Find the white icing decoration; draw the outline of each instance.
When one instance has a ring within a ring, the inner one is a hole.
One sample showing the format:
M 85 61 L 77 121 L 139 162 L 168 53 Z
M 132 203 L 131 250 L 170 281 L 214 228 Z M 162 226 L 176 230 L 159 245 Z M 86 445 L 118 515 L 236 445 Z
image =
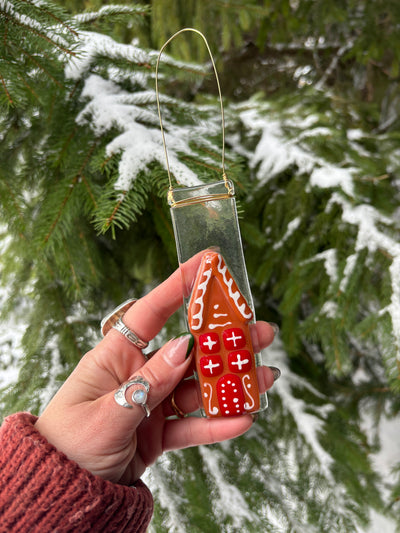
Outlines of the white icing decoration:
M 221 255 L 219 255 L 218 271 L 221 273 L 224 282 L 228 289 L 229 296 L 231 297 L 241 315 L 246 319 L 252 319 L 253 314 L 250 310 L 250 313 L 246 313 L 246 307 L 247 307 L 246 303 L 239 305 L 238 300 L 242 295 L 238 290 L 234 292 L 232 291 L 233 277 L 229 281 L 227 278 L 227 267 L 226 265 L 222 267 L 223 260 Z
M 251 361 L 248 359 L 241 359 L 240 353 L 236 353 L 237 357 L 236 361 L 231 361 L 231 365 L 236 365 L 238 370 L 238 371 L 242 371 L 242 367 L 245 365 L 246 365 Z
M 232 322 L 226 322 L 228 323 L 220 324 L 209 324 L 209 329 L 214 329 L 220 327 L 224 327 L 228 325 L 232 324 Z
M 234 346 L 236 349 L 236 341 L 245 338 L 242 335 L 236 336 L 234 332 L 232 332 L 232 336 L 225 339 L 228 341 L 233 341 Z
M 209 370 L 210 374 L 213 375 L 213 370 L 220 367 L 222 365 L 218 362 L 219 363 L 212 363 L 212 360 L 209 360 L 208 364 L 204 366 L 204 370 L 205 369 Z
M 245 299 L 243 304 L 239 304 L 239 299 L 244 298 L 239 290 L 233 291 L 232 288 L 234 281 L 232 277 L 228 280 L 227 274 L 228 272 L 227 265 L 223 266 L 223 259 L 221 255 L 218 255 L 218 272 L 222 275 L 222 279 L 228 290 L 229 297 L 230 297 L 241 315 L 246 319 L 250 319 L 254 316 L 250 309 L 248 314 L 245 310 L 249 308 Z M 203 272 L 204 280 L 198 286 L 196 294 L 197 297 L 194 301 L 193 305 L 199 304 L 199 311 L 192 315 L 192 330 L 196 331 L 201 329 L 203 325 L 204 303 L 204 297 L 206 293 L 207 287 L 212 275 L 212 266 L 211 268 Z M 232 322 L 228 322 L 224 324 L 210 324 L 208 329 L 213 329 L 226 326 L 232 324 Z M 229 316 L 226 314 L 213 314 L 214 318 Z M 208 258 L 205 264 L 211 264 L 212 262 L 210 258 Z M 218 309 L 219 305 L 215 304 L 213 309 Z M 194 324 L 196 320 L 198 324 Z
M 212 387 L 210 383 L 204 383 L 204 388 L 208 386 L 210 389 L 210 395 L 208 405 L 208 409 L 211 415 L 217 415 L 219 411 L 219 410 L 216 406 L 212 407 L 211 403 L 212 401 Z
M 249 383 L 246 387 L 246 385 L 245 381 L 247 377 L 250 381 L 250 377 L 247 373 L 244 377 L 243 375 L 242 382 L 244 387 L 244 391 L 251 401 L 251 403 L 250 405 L 247 401 L 244 405 L 245 410 L 249 410 L 253 408 L 255 404 L 255 400 L 254 399 L 250 394 L 247 389 L 249 388 Z
M 207 346 L 210 351 L 212 350 L 213 346 L 217 344 L 217 341 L 213 341 L 210 336 L 207 336 L 207 341 L 203 341 L 203 345 Z
M 194 314 L 192 318 L 194 320 L 199 320 L 197 325 L 192 324 L 192 329 L 197 330 L 201 329 L 203 322 L 204 301 L 203 299 L 206 292 L 207 286 L 211 277 L 212 269 L 210 268 L 209 270 L 205 271 L 203 275 L 206 279 L 198 285 L 197 293 L 200 293 L 198 297 L 195 299 L 194 304 L 199 304 L 200 308 L 198 313 Z

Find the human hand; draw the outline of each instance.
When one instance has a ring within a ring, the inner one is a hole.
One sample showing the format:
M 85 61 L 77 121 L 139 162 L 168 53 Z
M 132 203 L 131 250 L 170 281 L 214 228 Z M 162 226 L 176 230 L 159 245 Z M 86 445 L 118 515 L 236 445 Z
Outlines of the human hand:
M 175 390 L 174 399 L 180 410 L 188 414 L 200 408 L 196 382 L 192 380 L 181 382 L 191 365 L 190 342 L 192 338 L 190 333 L 171 340 L 161 348 L 146 362 L 142 352 L 115 329 L 111 329 L 101 342 L 83 358 L 36 422 L 36 428 L 51 443 L 82 467 L 108 480 L 124 484 L 131 484 L 138 480 L 148 466 L 152 463 L 165 451 L 218 442 L 236 437 L 247 431 L 253 423 L 252 415 L 236 417 L 212 419 L 189 417 L 178 419 L 167 419 L 174 414 L 169 395 Z M 168 318 L 183 304 L 181 273 L 178 269 L 168 279 L 134 304 L 124 315 L 124 323 L 133 329 L 142 340 L 149 341 L 158 333 Z M 151 415 L 146 419 L 142 406 L 132 403 L 132 409 L 122 408 L 114 399 L 115 390 L 134 376 L 144 378 L 150 385 L 147 402 Z M 274 337 L 273 326 L 260 321 L 250 327 L 254 351 L 258 352 L 270 344 Z M 273 386 L 274 374 L 269 367 L 260 367 L 258 374 L 260 391 L 263 392 Z M 202 254 L 198 254 L 182 266 L 186 280 L 194 280 Z

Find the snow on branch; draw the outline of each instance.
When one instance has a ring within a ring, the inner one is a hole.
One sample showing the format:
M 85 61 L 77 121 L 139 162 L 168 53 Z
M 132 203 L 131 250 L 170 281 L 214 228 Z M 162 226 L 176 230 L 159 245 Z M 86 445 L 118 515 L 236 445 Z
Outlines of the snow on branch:
M 80 31 L 80 49 L 78 55 L 67 63 L 65 73 L 67 78 L 78 80 L 83 78 L 87 73 L 96 63 L 97 58 L 104 57 L 111 61 L 122 60 L 138 65 L 150 67 L 151 55 L 142 49 L 135 46 L 118 43 L 110 37 L 96 32 Z
M 336 283 L 338 279 L 338 271 L 337 256 L 337 252 L 335 248 L 331 248 L 326 250 L 325 250 L 302 262 L 301 265 L 307 264 L 311 262 L 322 260 L 323 261 L 325 270 L 329 278 L 332 285 Z
M 93 74 L 87 78 L 82 96 L 89 101 L 77 118 L 78 124 L 88 123 L 97 136 L 116 128 L 120 131 L 109 143 L 106 148 L 106 155 L 122 154 L 119 165 L 119 177 L 115 185 L 116 190 L 129 190 L 133 182 L 141 171 L 146 169 L 151 162 L 158 161 L 160 165 L 166 168 L 165 157 L 156 109 L 143 108 L 135 103 L 151 98 L 151 91 L 138 93 L 134 96 L 122 91 L 117 84 Z M 170 126 L 166 136 L 171 171 L 180 182 L 188 186 L 197 185 L 201 183 L 195 174 L 185 165 L 179 161 L 178 156 L 180 152 L 195 155 L 189 146 L 189 141 L 187 133 L 183 127 L 175 126 Z M 155 102 L 155 92 L 152 98 Z
M 380 251 L 391 258 L 391 264 L 389 268 L 389 272 L 391 283 L 391 300 L 389 304 L 380 310 L 379 316 L 388 313 L 391 319 L 396 347 L 397 359 L 400 363 L 400 243 L 378 228 L 381 226 L 388 227 L 393 226 L 393 221 L 380 213 L 375 208 L 370 205 L 363 204 L 354 206 L 338 193 L 333 193 L 330 200 L 329 206 L 335 203 L 340 205 L 342 209 L 342 218 L 346 223 L 357 226 L 357 236 L 355 246 L 355 253 L 348 256 L 343 279 L 341 281 L 340 290 L 345 291 L 347 282 L 356 263 L 358 255 L 362 250 L 367 249 L 371 258 L 376 251 Z
M 154 89 L 149 89 L 149 83 L 154 83 L 152 70 L 133 69 L 133 73 L 123 75 L 114 65 L 116 61 L 127 61 L 138 67 L 147 66 L 154 62 L 155 52 L 147 52 L 132 44 L 128 45 L 118 43 L 108 36 L 93 32 L 84 31 L 80 33 L 81 45 L 77 57 L 70 60 L 66 66 L 66 76 L 73 80 L 85 80 L 81 96 L 85 104 L 76 120 L 79 125 L 87 124 L 98 137 L 116 128 L 119 133 L 106 145 L 106 154 L 108 158 L 119 153 L 119 177 L 115 185 L 116 190 L 128 191 L 139 173 L 147 168 L 149 164 L 156 161 L 166 169 L 166 162 L 156 107 L 156 97 Z M 205 106 L 199 107 L 199 113 L 211 116 L 206 125 L 199 123 L 188 126 L 173 124 L 169 119 L 173 113 L 167 106 L 178 108 L 192 117 L 193 107 L 161 94 L 160 103 L 166 104 L 163 117 L 170 168 L 177 181 L 186 186 L 199 185 L 201 182 L 194 172 L 182 161 L 181 154 L 194 158 L 199 157 L 190 146 L 190 142 L 205 138 L 204 145 L 210 148 L 211 144 L 207 139 L 218 126 L 214 121 L 214 108 Z M 143 89 L 130 92 L 119 85 L 130 78 L 135 77 L 139 71 L 142 75 L 139 84 Z M 163 62 L 177 68 L 192 69 L 190 64 L 176 61 L 165 55 Z M 106 76 L 102 77 L 98 68 L 99 57 L 106 62 Z M 195 72 L 204 73 L 206 69 L 202 66 L 194 66 Z M 212 163 L 205 154 L 201 161 Z
M 367 173 L 372 155 L 362 142 L 363 137 L 369 139 L 369 135 L 359 130 L 339 131 L 333 116 L 311 114 L 302 119 L 305 110 L 296 105 L 277 112 L 270 104 L 260 104 L 255 101 L 235 106 L 245 130 L 246 140 L 252 139 L 253 150 L 239 148 L 253 170 L 260 188 L 270 180 L 277 178 L 292 166 L 294 175 L 302 176 L 306 180 L 305 193 L 311 195 L 316 188 L 326 190 L 327 195 L 321 216 L 328 216 L 335 204 L 341 208 L 337 221 L 332 222 L 340 232 L 349 231 L 349 240 L 339 245 L 343 247 L 319 251 L 308 258 L 301 257 L 299 267 L 321 259 L 330 282 L 324 302 L 322 294 L 319 314 L 332 319 L 340 312 L 337 296 L 350 290 L 350 280 L 360 267 L 361 252 L 368 251 L 364 267 L 370 270 L 374 268 L 377 251 L 390 260 L 390 266 L 381 275 L 388 280 L 391 288 L 389 302 L 384 295 L 377 295 L 383 303 L 378 316 L 390 315 L 393 339 L 390 343 L 398 363 L 389 367 L 400 368 L 400 244 L 396 239 L 399 230 L 396 220 L 382 213 L 370 203 L 365 195 L 359 196 L 356 180 Z M 294 213 L 283 231 L 283 238 L 273 245 L 274 251 L 289 245 L 289 237 L 300 227 L 304 227 L 302 211 Z M 331 162 L 319 154 L 331 154 Z M 241 143 L 236 138 L 231 141 L 237 146 Z M 368 292 L 368 287 L 358 287 L 362 291 Z M 342 147 L 338 153 L 339 141 Z
M 333 482 L 334 480 L 330 469 L 334 461 L 332 457 L 322 446 L 320 442 L 320 435 L 323 431 L 324 422 L 329 412 L 334 411 L 334 405 L 329 403 L 322 393 L 318 391 L 306 380 L 292 372 L 288 363 L 287 357 L 278 342 L 274 342 L 274 344 L 269 350 L 269 355 L 279 366 L 285 379 L 280 381 L 279 395 L 286 409 L 290 412 L 297 426 L 299 432 L 312 450 L 319 463 L 321 469 L 325 477 L 329 482 Z M 292 392 L 296 389 L 304 389 L 308 391 L 317 398 L 324 400 L 323 406 L 314 408 L 314 413 L 307 412 L 306 403 Z
M 280 241 L 276 242 L 273 246 L 273 250 L 277 250 L 282 247 L 285 243 L 291 236 L 299 227 L 301 223 L 301 219 L 300 217 L 296 217 L 288 224 L 286 232 Z
M 304 150 L 297 146 L 295 142 L 284 138 L 281 126 L 281 121 L 275 120 L 271 117 L 267 119 L 262 115 L 257 107 L 253 107 L 240 112 L 240 120 L 251 134 L 261 136 L 254 151 L 250 156 L 250 167 L 257 170 L 257 178 L 259 183 L 262 184 L 272 177 L 278 174 L 294 163 L 306 172 L 310 172 L 318 162 L 317 158 L 313 154 L 304 152 Z
M 81 13 L 74 16 L 73 18 L 76 23 L 80 25 L 86 24 L 90 24 L 97 21 L 102 18 L 109 18 L 110 16 L 129 15 L 143 15 L 147 13 L 149 9 L 145 6 L 137 5 L 107 5 L 102 7 L 97 11 L 93 11 Z
M 339 62 L 340 58 L 344 56 L 346 52 L 352 48 L 355 42 L 355 38 L 348 41 L 345 45 L 341 46 L 337 52 L 332 59 L 328 67 L 320 79 L 315 85 L 315 88 L 318 90 L 322 89 L 324 85 L 331 75 L 337 66 Z
M 354 195 L 353 179 L 354 167 L 341 168 L 330 163 L 303 147 L 301 143 L 302 135 L 288 139 L 283 132 L 284 121 L 275 119 L 271 117 L 267 118 L 260 113 L 260 109 L 254 107 L 240 112 L 240 118 L 245 126 L 253 135 L 262 134 L 253 153 L 250 157 L 250 167 L 257 170 L 257 178 L 261 185 L 290 166 L 295 164 L 299 169 L 299 173 L 310 174 L 310 185 L 325 188 L 339 187 L 350 196 Z M 295 127 L 303 131 L 303 137 L 316 136 L 320 134 L 320 128 L 310 128 L 318 121 L 318 117 L 311 115 L 303 121 L 292 119 L 290 126 Z M 327 129 L 323 128 L 325 135 Z

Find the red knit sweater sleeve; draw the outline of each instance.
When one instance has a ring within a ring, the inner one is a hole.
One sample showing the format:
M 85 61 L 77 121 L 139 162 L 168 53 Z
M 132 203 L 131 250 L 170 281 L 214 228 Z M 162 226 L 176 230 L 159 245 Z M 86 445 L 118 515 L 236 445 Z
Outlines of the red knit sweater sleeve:
M 32 533 L 103 532 L 111 533 L 122 532 L 136 533 L 146 531 L 153 512 L 153 501 L 151 493 L 141 481 L 130 487 L 112 483 L 102 479 L 81 468 L 53 446 L 34 428 L 36 417 L 27 413 L 17 413 L 5 419 L 0 429 L 0 533 L 13 533 L 28 532 Z

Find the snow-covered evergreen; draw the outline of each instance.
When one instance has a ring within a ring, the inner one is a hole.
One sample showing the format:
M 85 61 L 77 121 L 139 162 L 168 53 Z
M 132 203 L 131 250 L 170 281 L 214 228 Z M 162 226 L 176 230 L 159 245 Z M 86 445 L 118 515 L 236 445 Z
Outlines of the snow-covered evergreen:
M 396 134 L 369 130 L 355 108 L 338 100 L 334 92 L 326 90 L 320 77 L 319 87 L 305 85 L 294 94 L 268 100 L 262 94 L 236 103 L 226 102 L 227 172 L 237 185 L 246 258 L 258 316 L 281 324 L 281 335 L 263 355 L 266 364 L 278 366 L 283 373 L 270 395 L 270 406 L 247 435 L 232 442 L 167 454 L 145 476 L 157 499 L 152 531 L 244 532 L 395 532 L 399 527 L 399 418 L 400 328 L 398 188 L 399 161 Z M 18 408 L 40 411 L 82 354 L 99 338 L 98 323 L 106 311 L 127 297 L 139 295 L 178 266 L 166 198 L 167 178 L 155 97 L 154 70 L 157 51 L 145 49 L 138 41 L 123 45 L 101 30 L 101 22 L 109 17 L 142 17 L 145 7 L 107 6 L 98 11 L 70 17 L 45 2 L 2 2 L 0 11 L 17 25 L 22 21 L 31 29 L 32 48 L 42 42 L 52 66 L 47 74 L 32 62 L 26 72 L 26 54 L 15 55 L 9 78 L 3 76 L 0 192 L 2 333 L 0 337 L 1 407 L 3 415 Z M 161 65 L 161 103 L 171 171 L 184 186 L 220 178 L 220 118 L 217 99 L 207 94 L 185 103 L 178 91 L 184 72 L 205 77 L 208 66 L 190 64 L 166 55 Z M 0 52 L 6 57 L 17 33 L 8 35 L 7 46 L 3 27 Z M 174 329 L 174 322 L 162 333 L 164 339 Z M 96 33 L 89 28 L 93 21 L 99 21 Z M 19 72 L 24 82 L 15 83 Z

